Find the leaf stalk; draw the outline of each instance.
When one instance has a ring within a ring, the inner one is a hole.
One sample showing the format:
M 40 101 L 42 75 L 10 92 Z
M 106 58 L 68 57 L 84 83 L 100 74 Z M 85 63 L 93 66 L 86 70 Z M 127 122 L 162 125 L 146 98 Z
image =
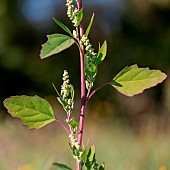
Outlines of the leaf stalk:
M 93 95 L 99 90 L 107 85 L 111 84 L 111 82 L 107 82 L 107 83 L 101 85 L 97 88 L 90 94 L 87 96 L 87 103 Z
M 69 130 L 60 120 L 56 119 L 55 121 L 61 125 L 65 130 L 68 134 L 69 136 L 71 133 Z

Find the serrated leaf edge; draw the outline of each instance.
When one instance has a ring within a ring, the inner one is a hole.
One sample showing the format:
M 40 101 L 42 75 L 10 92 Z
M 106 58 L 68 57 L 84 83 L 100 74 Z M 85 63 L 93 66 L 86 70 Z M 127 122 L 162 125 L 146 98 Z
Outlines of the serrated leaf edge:
M 51 56 L 59 53 L 67 49 L 72 46 L 75 42 L 75 40 L 71 37 L 67 35 L 63 34 L 57 34 L 59 35 L 63 35 L 69 37 L 71 38 L 69 39 L 73 41 L 73 43 L 71 45 L 65 48 L 61 51 L 56 53 L 50 54 L 53 52 L 49 52 L 51 53 L 49 54 L 44 57 L 42 55 L 42 51 L 44 46 L 48 43 L 49 37 L 49 36 L 54 35 L 56 34 L 51 34 L 46 36 L 47 37 L 47 41 L 43 44 L 40 46 L 42 47 L 40 51 L 40 59 L 45 59 Z M 53 50 L 52 49 L 52 51 L 53 51 Z
M 118 75 L 126 69 L 128 68 L 132 68 L 132 69 L 136 67 L 140 69 L 148 69 L 152 71 L 160 71 L 164 77 L 163 79 L 154 85 L 150 87 L 148 87 L 142 90 L 136 94 L 132 95 L 126 94 L 124 93 L 120 90 L 116 88 L 116 86 L 111 83 L 111 87 L 112 86 L 118 91 L 122 94 L 126 96 L 131 97 L 138 95 L 142 93 L 146 90 L 156 86 L 157 85 L 161 83 L 167 78 L 167 74 L 166 74 L 159 70 L 155 69 L 149 69 L 149 67 L 145 67 L 139 68 L 137 64 L 135 64 L 131 66 L 127 66 L 116 75 L 116 76 L 112 79 L 116 81 L 115 78 L 117 78 Z M 140 81 L 139 79 L 138 81 Z
M 25 96 L 27 95 L 19 95 L 21 96 L 18 95 L 16 96 L 10 96 L 10 97 L 5 99 L 3 102 L 3 104 L 9 114 L 14 118 L 16 118 L 21 120 L 23 126 L 27 126 L 29 130 L 30 129 L 39 129 L 45 126 L 46 125 L 43 125 L 37 128 L 32 127 L 28 127 L 30 126 L 24 123 L 23 122 L 21 118 L 17 117 L 10 113 L 9 109 L 8 108 L 5 103 L 6 101 L 14 97 L 20 97 Z M 51 119 L 51 121 L 47 124 L 51 123 L 56 120 L 55 115 L 53 115 L 54 117 L 53 118 L 48 115 L 45 114 L 45 115 L 50 117 Z M 32 98 L 37 97 L 41 98 L 42 100 L 46 101 L 46 100 L 36 95 L 33 96 L 26 96 Z M 45 121 L 49 120 L 47 119 L 48 120 L 43 120 Z M 41 114 L 43 114 L 42 112 Z

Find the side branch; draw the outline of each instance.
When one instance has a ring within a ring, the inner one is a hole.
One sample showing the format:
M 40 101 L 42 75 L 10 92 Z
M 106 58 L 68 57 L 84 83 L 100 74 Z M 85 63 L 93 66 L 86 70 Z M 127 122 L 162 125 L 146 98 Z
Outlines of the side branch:
M 107 85 L 111 84 L 109 83 L 111 82 L 106 82 L 108 83 L 103 84 L 97 88 L 89 95 L 87 97 L 86 101 L 88 102 L 93 95 L 99 90 Z
M 68 134 L 69 135 L 70 135 L 70 131 L 69 130 L 60 120 L 56 119 L 55 121 L 61 125 L 65 130 Z

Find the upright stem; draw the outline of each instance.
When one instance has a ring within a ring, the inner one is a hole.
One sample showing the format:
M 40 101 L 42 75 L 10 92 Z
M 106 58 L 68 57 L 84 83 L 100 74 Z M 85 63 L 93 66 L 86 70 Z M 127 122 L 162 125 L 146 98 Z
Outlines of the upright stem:
M 81 78 L 81 110 L 79 124 L 79 125 L 78 142 L 81 147 L 82 145 L 83 132 L 84 126 L 84 120 L 86 104 L 86 100 L 85 83 L 85 77 L 84 60 L 85 56 L 84 51 L 84 49 L 82 45 L 80 48 L 80 62 Z M 84 34 L 84 29 L 82 23 L 80 23 L 80 39 Z M 82 168 L 79 162 L 77 160 L 76 165 L 76 170 L 81 170 Z M 82 6 L 82 0 L 78 0 L 78 9 L 81 10 Z
M 80 50 L 80 65 L 81 69 L 80 67 L 81 71 L 81 111 L 80 115 L 79 128 L 78 141 L 80 146 L 82 146 L 82 139 L 83 135 L 84 121 L 85 112 L 86 104 L 86 98 L 85 87 L 85 83 L 84 68 L 84 52 L 81 52 Z

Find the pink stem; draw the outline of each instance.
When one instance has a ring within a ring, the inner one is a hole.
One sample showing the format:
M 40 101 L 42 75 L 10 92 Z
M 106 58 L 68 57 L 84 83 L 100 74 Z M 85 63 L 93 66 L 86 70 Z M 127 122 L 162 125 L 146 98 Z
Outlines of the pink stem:
M 56 119 L 55 121 L 61 125 L 65 130 L 68 134 L 69 135 L 70 135 L 70 131 L 69 130 L 60 120 Z
M 85 85 L 85 81 L 84 72 L 84 55 L 81 51 L 80 53 L 80 57 L 81 73 L 81 111 L 80 115 L 79 128 L 78 141 L 80 146 L 82 146 L 82 140 L 84 125 L 84 118 L 85 114 L 86 102 Z
M 86 98 L 86 102 L 90 94 L 91 89 L 88 89 L 87 95 Z
M 79 124 L 79 125 L 78 142 L 81 147 L 82 145 L 83 134 L 84 126 L 85 109 L 86 107 L 86 99 L 85 82 L 85 76 L 84 59 L 85 59 L 84 48 L 83 46 L 80 46 L 80 63 L 81 79 L 81 110 Z M 81 38 L 84 34 L 84 29 L 82 24 L 81 22 L 79 27 L 80 29 L 80 40 Z M 76 170 L 82 170 L 82 168 L 79 162 L 77 160 L 76 162 Z M 78 0 L 77 6 L 78 4 L 78 10 L 80 11 L 82 7 L 82 0 Z
M 109 83 L 111 82 L 106 82 L 108 83 L 103 84 L 97 88 L 88 96 L 87 97 L 87 103 L 93 95 L 99 90 L 107 85 L 111 84 Z

